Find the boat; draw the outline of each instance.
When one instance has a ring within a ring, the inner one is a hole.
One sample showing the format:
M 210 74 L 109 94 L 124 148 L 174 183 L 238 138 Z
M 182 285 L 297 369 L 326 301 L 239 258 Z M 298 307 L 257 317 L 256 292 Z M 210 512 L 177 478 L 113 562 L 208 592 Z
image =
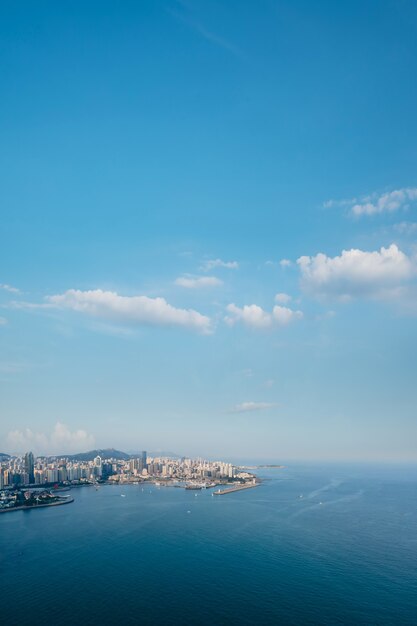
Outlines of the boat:
M 186 485 L 185 489 L 188 490 L 200 490 L 202 489 L 202 485 L 196 484 L 188 484 L 190 485 Z

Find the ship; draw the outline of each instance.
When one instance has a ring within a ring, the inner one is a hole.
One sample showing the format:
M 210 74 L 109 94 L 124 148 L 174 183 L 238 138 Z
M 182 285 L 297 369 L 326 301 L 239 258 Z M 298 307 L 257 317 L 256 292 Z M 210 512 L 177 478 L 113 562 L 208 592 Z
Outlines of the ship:
M 185 489 L 188 490 L 200 490 L 202 489 L 202 485 L 196 484 L 188 484 L 190 485 L 186 485 Z

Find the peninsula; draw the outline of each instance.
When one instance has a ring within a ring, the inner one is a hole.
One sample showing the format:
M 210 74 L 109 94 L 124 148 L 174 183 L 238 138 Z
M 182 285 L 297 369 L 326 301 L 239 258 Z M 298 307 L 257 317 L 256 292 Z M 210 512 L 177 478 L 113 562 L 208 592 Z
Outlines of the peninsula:
M 31 451 L 22 456 L 4 456 L 0 464 L 0 512 L 52 506 L 73 502 L 72 497 L 59 495 L 61 491 L 81 486 L 93 485 L 97 488 L 102 485 L 117 484 L 153 484 L 157 486 L 184 488 L 188 490 L 196 490 L 220 487 L 216 494 L 226 494 L 257 486 L 260 482 L 253 473 L 243 468 L 224 461 L 210 461 L 200 458 L 151 456 L 145 451 L 131 455 L 110 448 L 105 450 L 96 450 L 78 455 L 47 457 L 35 457 Z
M 62 496 L 58 495 L 51 490 L 43 489 L 44 490 L 28 489 L 24 491 L 17 489 L 2 492 L 0 495 L 0 513 L 22 510 L 28 510 L 45 507 L 62 505 L 71 503 L 75 500 L 69 496 Z

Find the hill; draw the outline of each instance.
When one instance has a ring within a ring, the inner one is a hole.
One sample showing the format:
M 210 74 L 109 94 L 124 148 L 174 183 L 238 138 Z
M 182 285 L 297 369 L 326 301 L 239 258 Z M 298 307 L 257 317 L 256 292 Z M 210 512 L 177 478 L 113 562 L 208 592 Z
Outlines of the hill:
M 108 448 L 106 449 L 97 449 L 86 452 L 69 455 L 66 454 L 62 455 L 56 455 L 57 457 L 66 458 L 72 461 L 92 461 L 96 456 L 100 456 L 103 459 L 107 459 L 111 458 L 119 460 L 128 460 L 130 457 L 130 455 L 122 451 L 117 450 L 113 448 Z

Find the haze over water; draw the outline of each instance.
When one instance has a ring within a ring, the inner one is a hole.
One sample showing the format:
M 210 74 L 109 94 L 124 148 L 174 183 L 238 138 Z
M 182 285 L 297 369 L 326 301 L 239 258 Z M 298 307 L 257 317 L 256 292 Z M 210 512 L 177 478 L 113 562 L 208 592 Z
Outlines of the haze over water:
M 211 497 L 212 491 L 188 492 L 181 489 L 138 485 L 73 488 L 75 502 L 69 506 L 0 515 L 0 538 L 1 614 L 5 624 L 95 624 L 99 623 L 146 624 L 415 624 L 417 589 L 417 528 L 416 467 L 396 467 L 313 465 L 258 472 L 265 479 L 260 487 L 226 496 Z

